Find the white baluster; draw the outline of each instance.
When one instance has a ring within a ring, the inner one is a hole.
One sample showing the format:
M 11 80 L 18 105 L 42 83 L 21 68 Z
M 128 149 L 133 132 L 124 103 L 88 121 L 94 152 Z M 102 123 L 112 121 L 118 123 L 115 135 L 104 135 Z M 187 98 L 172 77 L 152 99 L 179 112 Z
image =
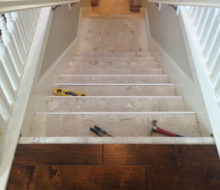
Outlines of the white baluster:
M 15 44 L 17 52 L 18 52 L 18 54 L 20 61 L 22 64 L 23 66 L 25 62 L 25 53 L 23 47 L 21 46 L 21 42 L 19 36 L 17 35 L 17 31 L 15 31 L 14 23 L 11 17 L 11 14 L 10 13 L 6 13 L 5 15 L 7 19 L 7 28 Z
M 204 20 L 203 21 L 202 27 L 199 32 L 199 39 L 203 40 L 202 39 L 202 37 L 206 29 L 207 31 L 207 28 L 206 27 L 209 19 L 208 19 L 210 15 L 211 8 L 207 8 L 207 9 Z
M 30 44 L 31 43 L 31 39 L 30 32 L 31 32 L 29 27 L 28 26 L 26 18 L 23 11 L 19 11 L 20 19 L 22 21 L 24 28 L 25 35 L 27 39 L 28 43 L 28 49 Z
M 23 17 L 25 21 L 26 25 L 26 30 L 28 31 L 27 35 L 28 34 L 29 41 L 31 44 L 32 35 L 32 31 L 33 33 L 30 21 L 26 11 L 23 11 Z
M 0 115 L 2 115 L 4 120 L 6 121 L 9 120 L 9 116 L 10 117 L 8 110 L 7 112 L 7 108 L 6 108 L 4 103 L 2 99 L 1 100 L 1 95 L 0 98 L 0 106 L 1 104 L 0 109 Z
M 8 113 L 11 113 L 12 111 L 12 105 L 14 104 L 10 104 L 7 99 L 7 95 L 5 95 L 5 93 L 2 89 L 1 87 L 0 90 L 0 97 L 4 103 L 5 107 L 6 108 Z
M 206 36 L 204 40 L 204 44 L 202 40 L 202 46 L 203 52 L 207 46 L 208 42 L 209 44 L 209 39 L 213 30 L 214 24 L 216 21 L 216 20 L 218 13 L 215 8 L 213 13 L 215 14 L 211 17 L 211 18 L 209 22 L 209 25 L 208 30 L 206 34 Z
M 7 50 L 3 44 L 2 40 L 0 40 L 0 57 L 1 63 L 3 66 L 6 72 L 8 77 L 9 77 L 11 83 L 14 90 L 17 90 L 19 85 L 19 79 L 17 73 L 16 75 L 16 70 L 13 64 L 12 65 L 12 61 L 9 54 Z
M 21 18 L 18 12 L 13 12 L 12 13 L 11 12 L 12 18 L 18 30 L 18 33 L 21 39 L 22 45 L 25 51 L 26 54 L 28 51 L 28 39 L 25 34 L 25 29 Z
M 14 102 L 16 97 L 16 95 L 15 91 L 11 88 L 10 83 L 7 79 L 4 73 L 0 70 L 0 85 L 4 93 L 6 98 L 7 98 L 7 100 L 11 106 Z
M 11 37 L 8 32 L 6 26 L 3 16 L 0 15 L 0 28 L 2 32 L 2 39 L 4 43 L 7 48 L 11 58 L 12 58 L 13 63 L 16 69 L 16 71 L 19 77 L 21 77 L 22 72 L 23 68 L 16 50 L 15 51 L 15 46 L 14 42 L 11 38 Z
M 7 125 L 7 124 L 5 120 L 1 114 L 0 115 L 0 128 L 1 132 L 5 132 L 7 128 L 6 129 Z

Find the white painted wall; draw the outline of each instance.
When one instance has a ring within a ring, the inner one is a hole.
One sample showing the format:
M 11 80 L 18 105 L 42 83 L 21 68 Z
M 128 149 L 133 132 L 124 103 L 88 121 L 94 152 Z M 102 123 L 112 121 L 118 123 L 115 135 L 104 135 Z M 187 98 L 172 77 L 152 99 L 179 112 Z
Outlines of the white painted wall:
M 189 48 L 186 43 L 184 34 L 181 27 L 182 27 L 179 17 L 176 14 L 174 9 L 165 5 L 162 6 L 162 10 L 159 12 L 157 8 L 153 6 L 153 4 L 144 2 L 147 9 L 147 24 L 149 36 L 149 48 L 152 52 L 155 57 L 157 57 L 159 62 L 169 76 L 171 81 L 176 84 L 177 89 L 177 93 L 184 96 L 185 101 L 187 110 L 194 111 L 197 113 L 198 120 L 200 124 L 201 130 L 203 136 L 209 136 L 212 132 L 210 123 L 207 112 L 201 92 L 200 85 L 199 85 L 195 70 L 193 67 L 192 58 L 190 53 Z
M 172 58 L 178 65 L 188 76 L 192 78 L 192 74 L 190 68 L 187 54 L 181 29 L 179 20 L 174 9 L 166 5 L 162 6 L 162 7 L 161 11 L 157 11 L 157 7 L 156 7 L 151 3 L 147 3 L 148 12 L 150 28 L 151 34 L 154 39 Z
M 51 28 L 47 45 L 43 62 L 41 69 L 40 76 L 42 76 L 52 64 L 62 53 L 71 43 L 75 38 L 76 38 L 78 29 L 78 25 L 80 10 L 80 4 L 78 3 L 74 5 L 73 5 L 71 10 L 68 9 L 68 5 L 62 5 L 61 7 L 57 7 L 55 11 L 54 10 L 53 20 L 51 26 Z

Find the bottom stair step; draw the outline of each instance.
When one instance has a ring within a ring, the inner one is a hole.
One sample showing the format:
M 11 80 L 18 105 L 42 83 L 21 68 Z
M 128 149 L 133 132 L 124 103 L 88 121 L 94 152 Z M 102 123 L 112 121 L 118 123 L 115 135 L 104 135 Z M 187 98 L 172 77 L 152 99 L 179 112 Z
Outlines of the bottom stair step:
M 102 128 L 109 132 L 112 136 L 119 137 L 145 137 L 149 136 L 150 130 L 150 122 L 154 119 L 158 120 L 158 125 L 162 128 L 187 137 L 192 137 L 201 136 L 200 132 L 200 128 L 197 121 L 196 116 L 193 112 L 175 112 L 177 113 L 169 112 L 144 112 L 140 113 L 133 112 L 129 113 L 123 112 L 104 112 L 96 113 L 98 112 L 81 113 L 69 112 L 63 113 L 43 112 L 41 113 L 36 113 L 34 117 L 32 125 L 29 132 L 29 136 L 41 136 L 56 137 L 62 136 L 85 137 L 94 136 L 94 134 L 90 132 L 90 127 L 97 125 Z

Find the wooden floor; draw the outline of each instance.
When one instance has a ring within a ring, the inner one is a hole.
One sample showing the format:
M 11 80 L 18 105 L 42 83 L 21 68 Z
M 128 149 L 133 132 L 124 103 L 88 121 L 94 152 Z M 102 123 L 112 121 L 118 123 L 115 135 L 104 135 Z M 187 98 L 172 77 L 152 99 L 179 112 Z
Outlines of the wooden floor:
M 20 145 L 18 146 L 7 189 L 12 190 L 94 190 L 156 190 L 220 190 L 220 161 L 217 154 L 215 146 L 209 145 L 195 145 L 197 146 L 173 145 L 62 145 Z

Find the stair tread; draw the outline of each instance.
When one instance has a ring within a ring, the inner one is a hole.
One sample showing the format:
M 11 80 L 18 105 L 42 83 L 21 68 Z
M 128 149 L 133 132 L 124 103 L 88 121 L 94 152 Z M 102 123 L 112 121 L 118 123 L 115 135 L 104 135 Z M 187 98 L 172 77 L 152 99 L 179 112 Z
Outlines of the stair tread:
M 58 81 L 60 82 L 67 83 L 168 83 L 169 81 L 168 76 L 166 75 L 155 75 L 157 74 L 153 75 L 74 75 L 69 74 L 65 75 L 62 75 L 60 76 Z
M 116 111 L 117 112 L 129 112 L 133 111 L 135 112 L 158 111 L 184 111 L 185 109 L 183 97 L 162 97 L 164 98 L 156 97 L 126 97 L 128 98 L 120 97 L 93 97 L 85 98 L 81 97 L 77 98 L 73 97 L 68 97 L 70 98 L 55 96 L 45 97 L 45 111 L 63 111 L 74 112 L 78 111 L 80 112 L 84 111 L 89 112 L 102 112 L 100 111 L 112 112 Z
M 44 112 L 40 113 L 36 113 L 34 117 L 30 131 L 30 136 L 94 136 L 89 130 L 91 126 L 97 125 L 108 131 L 111 135 L 120 137 L 121 136 L 134 137 L 149 136 L 150 130 L 150 123 L 152 119 L 158 119 L 158 124 L 161 128 L 189 137 L 200 136 L 200 129 L 196 118 L 196 114 L 192 112 L 169 112 L 171 113 L 163 112 L 165 113 L 157 112 L 146 112 L 140 113 L 136 112 L 130 113 L 115 112 L 97 113 L 92 112 L 90 113 L 73 112 L 65 113 L 53 113 Z
M 90 96 L 150 96 L 154 96 L 152 95 L 160 96 L 165 96 L 176 95 L 176 92 L 175 85 L 169 84 L 163 85 L 165 84 L 139 84 L 141 85 L 133 84 L 128 84 L 130 85 L 124 84 L 88 84 L 90 85 L 86 84 L 77 85 L 79 84 L 69 85 L 66 84 L 62 85 L 60 84 L 55 87 L 57 87 L 72 90 L 79 92 L 88 94 Z
M 106 69 L 107 68 L 115 68 L 122 69 L 128 68 L 132 69 L 137 68 L 158 68 L 160 67 L 158 63 L 154 61 L 147 61 L 149 62 L 143 61 L 139 62 L 131 61 L 105 61 L 89 60 L 87 61 L 69 61 L 67 67 L 70 68 L 88 68 L 94 68 L 98 69 L 102 68 Z
M 82 68 L 84 69 L 80 68 L 67 68 L 65 72 L 65 74 L 117 74 L 121 75 L 126 74 L 163 74 L 163 69 L 159 68 L 125 68 L 127 69 L 121 68 L 101 68 L 97 69 L 87 68 L 88 69 Z

